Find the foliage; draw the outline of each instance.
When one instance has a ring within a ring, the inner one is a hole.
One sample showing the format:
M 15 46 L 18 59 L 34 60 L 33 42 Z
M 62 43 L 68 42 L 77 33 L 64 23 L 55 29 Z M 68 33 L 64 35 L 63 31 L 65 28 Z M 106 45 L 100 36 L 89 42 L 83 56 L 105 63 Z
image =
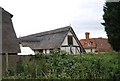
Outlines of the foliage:
M 107 33 L 108 39 L 110 43 L 114 50 L 119 51 L 120 51 L 120 41 L 119 43 L 120 39 L 120 20 L 119 22 L 120 16 L 120 1 L 118 2 L 106 2 L 105 6 L 104 7 L 104 13 L 103 18 L 105 22 L 106 23 L 101 23 L 105 26 L 105 30 Z
M 5 79 L 115 79 L 113 80 L 119 79 L 120 74 L 120 70 L 118 67 L 118 56 L 119 52 L 111 51 L 112 52 L 98 53 L 99 54 L 91 53 L 84 53 L 80 55 L 76 55 L 70 54 L 66 52 L 58 50 L 54 50 L 50 53 L 52 54 L 44 54 L 38 53 L 34 56 L 31 58 L 29 62 L 25 62 L 24 60 L 20 60 L 16 65 L 16 68 L 12 68 L 15 69 L 14 74 L 10 74 L 7 76 L 2 77 Z M 20 67 L 19 69 L 17 68 Z

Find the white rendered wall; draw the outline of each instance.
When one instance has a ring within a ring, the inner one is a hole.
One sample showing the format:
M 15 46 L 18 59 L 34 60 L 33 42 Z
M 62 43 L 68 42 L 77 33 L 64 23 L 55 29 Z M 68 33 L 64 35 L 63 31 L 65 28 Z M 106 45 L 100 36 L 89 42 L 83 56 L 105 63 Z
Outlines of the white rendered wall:
M 89 52 L 95 52 L 95 48 L 90 48 L 92 49 L 86 49 L 84 50 L 88 53 Z
M 75 39 L 75 38 L 72 33 L 69 31 L 62 44 L 62 46 L 68 45 L 68 35 L 69 35 L 73 36 L 73 46 L 79 46 L 79 45 Z M 77 48 L 75 47 L 72 47 L 72 52 L 75 54 L 79 54 L 80 50 L 81 49 L 77 47 L 79 49 L 75 49 Z M 61 47 L 61 50 L 63 50 L 67 52 L 70 52 L 70 47 Z M 78 52 L 78 50 L 79 50 L 79 51 Z
M 68 41 L 67 38 L 68 40 L 68 35 L 74 36 L 72 34 L 70 31 L 69 31 L 67 36 L 65 38 L 62 44 L 63 45 L 68 45 Z M 77 42 L 73 36 L 73 44 L 73 45 L 78 46 L 79 46 Z

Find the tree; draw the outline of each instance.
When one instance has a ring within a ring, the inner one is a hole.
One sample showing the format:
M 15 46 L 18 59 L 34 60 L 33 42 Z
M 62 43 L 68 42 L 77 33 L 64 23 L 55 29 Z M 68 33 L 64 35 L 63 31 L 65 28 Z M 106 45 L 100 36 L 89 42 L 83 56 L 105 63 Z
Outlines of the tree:
M 106 2 L 103 11 L 104 9 L 104 13 L 103 18 L 105 22 L 101 24 L 105 26 L 105 30 L 107 34 L 109 43 L 110 43 L 114 50 L 119 51 L 120 51 L 120 1 L 118 2 Z

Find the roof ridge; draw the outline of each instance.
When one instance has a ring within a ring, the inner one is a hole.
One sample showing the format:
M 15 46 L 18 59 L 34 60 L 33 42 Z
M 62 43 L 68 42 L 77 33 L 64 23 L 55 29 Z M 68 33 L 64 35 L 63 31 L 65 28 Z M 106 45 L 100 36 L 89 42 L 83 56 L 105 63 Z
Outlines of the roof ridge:
M 2 11 L 3 12 L 10 14 L 11 18 L 13 17 L 13 14 L 12 14 L 3 8 L 1 6 L 0 8 Z
M 60 32 L 66 31 L 69 30 L 70 28 L 73 28 L 69 26 L 63 27 L 62 28 L 53 29 L 54 30 L 44 31 L 45 32 L 35 33 L 35 34 L 27 35 L 27 36 L 23 36 L 23 37 L 36 36 L 36 37 L 45 36 L 45 35 L 54 34 Z M 39 34 L 39 36 L 37 36 Z M 66 29 L 64 30 L 64 29 Z M 40 35 L 41 34 L 41 35 Z M 22 38 L 22 37 L 21 37 Z
M 58 31 L 60 32 L 48 33 L 38 36 L 35 37 L 38 37 L 45 36 L 46 35 L 53 34 L 61 32 L 64 32 L 62 31 Z M 42 34 L 40 33 L 39 33 L 37 34 Z M 64 29 L 64 31 L 65 31 L 65 30 Z
M 107 38 L 88 38 L 90 39 L 89 40 L 93 39 L 109 39 Z M 89 39 L 80 39 L 81 40 L 88 40 Z

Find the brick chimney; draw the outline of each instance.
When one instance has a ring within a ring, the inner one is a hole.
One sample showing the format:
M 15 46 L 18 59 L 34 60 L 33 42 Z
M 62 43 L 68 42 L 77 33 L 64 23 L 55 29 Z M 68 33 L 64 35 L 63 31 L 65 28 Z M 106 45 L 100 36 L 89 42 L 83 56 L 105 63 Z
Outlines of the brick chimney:
M 87 32 L 85 34 L 87 40 L 89 40 L 89 34 L 91 33 Z

